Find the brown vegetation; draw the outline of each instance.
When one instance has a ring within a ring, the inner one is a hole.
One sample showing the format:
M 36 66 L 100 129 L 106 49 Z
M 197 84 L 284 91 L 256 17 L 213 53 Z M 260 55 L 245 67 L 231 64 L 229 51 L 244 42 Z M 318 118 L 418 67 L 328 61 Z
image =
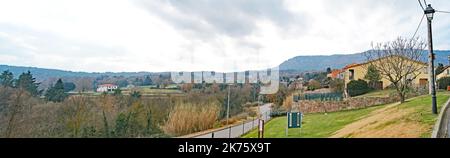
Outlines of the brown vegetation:
M 24 90 L 1 87 L 0 90 L 0 114 L 0 137 L 160 137 L 165 135 L 157 128 L 164 121 L 169 113 L 166 109 L 172 106 L 171 98 L 159 99 L 134 99 L 128 96 L 119 96 L 105 95 L 98 97 L 89 97 L 85 95 L 78 95 L 72 96 L 60 103 L 46 102 L 45 100 L 30 96 Z M 164 103 L 165 108 L 160 108 L 160 103 Z
M 342 129 L 336 132 L 332 137 L 338 138 L 341 137 L 348 137 L 371 138 L 375 137 L 380 138 L 390 138 L 394 137 L 401 138 L 416 138 L 420 137 L 422 132 L 427 130 L 421 124 L 414 122 L 403 121 L 400 119 L 412 113 L 413 113 L 413 109 L 401 109 L 397 108 L 398 104 L 399 103 L 392 104 L 384 108 L 374 111 L 367 117 L 346 126 Z
M 217 85 L 183 94 L 183 96 L 145 97 L 134 97 L 129 95 L 113 94 L 92 95 L 81 93 L 72 95 L 63 101 L 58 103 L 50 102 L 38 96 L 32 96 L 25 91 L 17 88 L 3 87 L 0 88 L 0 137 L 94 137 L 160 137 L 175 136 L 212 128 L 220 122 L 225 117 L 226 89 Z M 254 98 L 253 92 L 251 87 L 243 85 L 231 87 L 230 116 L 247 117 L 250 107 L 245 106 L 246 103 L 250 104 Z
M 162 128 L 165 132 L 165 133 L 176 136 L 187 134 L 200 131 L 209 129 L 213 127 L 217 120 L 219 115 L 220 110 L 218 104 L 213 102 L 214 103 L 206 103 L 194 105 L 195 104 L 182 104 L 180 103 L 176 105 L 169 115 L 169 118 Z

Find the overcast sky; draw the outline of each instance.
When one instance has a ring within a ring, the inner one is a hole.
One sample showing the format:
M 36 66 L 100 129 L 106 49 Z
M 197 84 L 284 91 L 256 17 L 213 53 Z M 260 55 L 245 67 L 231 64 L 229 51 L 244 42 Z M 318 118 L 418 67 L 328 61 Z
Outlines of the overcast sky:
M 370 49 L 371 42 L 380 42 L 392 40 L 398 36 L 409 37 L 413 35 L 423 13 L 416 0 L 237 0 L 0 0 L 0 64 L 38 67 L 90 72 L 149 71 L 196 71 L 200 70 L 231 71 L 258 69 L 276 66 L 289 58 L 301 55 L 325 55 L 361 52 Z M 437 13 L 433 22 L 435 49 L 450 49 L 450 14 Z M 428 0 L 436 10 L 450 10 L 450 0 Z M 418 33 L 420 37 L 426 38 L 426 26 L 424 22 Z

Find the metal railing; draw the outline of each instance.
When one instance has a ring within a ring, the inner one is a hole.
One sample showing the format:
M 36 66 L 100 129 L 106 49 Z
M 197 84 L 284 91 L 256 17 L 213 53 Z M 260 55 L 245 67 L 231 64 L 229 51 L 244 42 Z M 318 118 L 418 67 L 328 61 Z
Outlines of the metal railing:
M 193 137 L 196 138 L 238 138 L 254 129 L 258 127 L 259 119 L 253 119 L 251 120 L 242 122 L 241 124 L 228 126 L 228 127 L 197 136 Z M 266 111 L 261 118 L 262 119 L 266 122 L 270 120 L 271 118 L 271 111 Z

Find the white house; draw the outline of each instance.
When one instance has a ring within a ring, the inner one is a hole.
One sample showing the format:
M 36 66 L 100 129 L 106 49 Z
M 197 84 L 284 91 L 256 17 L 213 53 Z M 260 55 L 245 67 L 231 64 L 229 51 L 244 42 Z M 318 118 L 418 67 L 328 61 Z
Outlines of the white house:
M 111 84 L 101 84 L 103 85 L 98 85 L 97 92 L 110 92 L 115 90 L 119 87 L 117 85 Z

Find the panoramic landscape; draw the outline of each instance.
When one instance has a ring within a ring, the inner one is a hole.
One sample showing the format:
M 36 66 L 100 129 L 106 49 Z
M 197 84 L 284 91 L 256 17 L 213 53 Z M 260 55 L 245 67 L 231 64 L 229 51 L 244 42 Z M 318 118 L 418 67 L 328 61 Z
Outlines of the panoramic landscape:
M 207 1 L 144 0 L 121 1 L 50 1 L 40 2 L 28 1 L 30 6 L 23 6 L 20 1 L 0 2 L 0 138 L 290 138 L 449 138 L 450 108 L 450 12 L 450 3 L 444 0 L 424 1 L 399 1 L 383 0 L 353 1 L 347 6 L 331 0 L 318 0 L 306 5 L 300 1 L 287 0 Z M 318 7 L 311 10 L 310 6 Z

